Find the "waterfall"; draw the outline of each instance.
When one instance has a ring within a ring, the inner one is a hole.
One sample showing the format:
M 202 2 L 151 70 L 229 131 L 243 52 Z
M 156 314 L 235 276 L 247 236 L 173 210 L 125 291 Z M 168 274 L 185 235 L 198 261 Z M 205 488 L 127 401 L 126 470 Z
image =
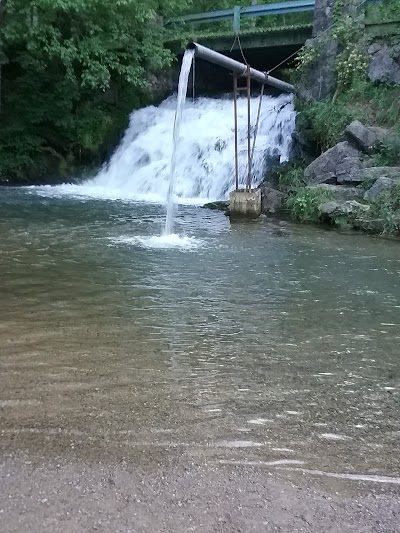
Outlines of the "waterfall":
M 171 155 L 173 151 L 173 128 L 177 101 L 176 97 L 170 97 L 157 107 L 151 106 L 132 112 L 130 122 L 121 143 L 109 161 L 94 179 L 83 183 L 81 194 L 107 198 L 117 198 L 166 203 L 171 181 Z M 234 189 L 235 174 L 234 159 L 233 99 L 200 98 L 192 102 L 186 102 L 180 126 L 180 138 L 174 158 L 176 162 L 173 187 L 175 199 L 182 203 L 203 203 L 214 200 L 227 199 L 230 191 Z M 295 113 L 292 95 L 281 95 L 277 97 L 263 96 L 261 115 L 253 162 L 253 187 L 260 183 L 271 160 L 287 161 L 290 155 L 291 143 L 295 128 Z M 244 186 L 247 174 L 247 103 L 245 98 L 238 98 L 239 171 L 240 186 Z M 252 111 L 251 122 L 254 128 L 257 116 L 258 98 L 252 99 Z
M 142 201 L 165 204 L 169 196 L 179 203 L 205 203 L 209 201 L 228 199 L 229 193 L 235 187 L 233 102 L 231 96 L 224 98 L 199 98 L 194 101 L 186 101 L 180 124 L 179 140 L 174 153 L 174 124 L 178 98 L 170 97 L 157 107 L 151 106 L 134 111 L 130 117 L 129 125 L 120 144 L 108 162 L 95 177 L 78 185 L 67 184 L 51 187 L 40 187 L 40 193 L 47 196 L 66 195 L 71 196 Z M 260 122 L 256 141 L 253 164 L 253 186 L 257 186 L 262 180 L 272 160 L 283 162 L 289 159 L 292 139 L 295 129 L 295 110 L 292 96 L 284 94 L 276 97 L 263 96 Z M 247 174 L 247 100 L 242 96 L 238 101 L 239 170 L 239 186 L 244 188 Z M 251 108 L 251 123 L 254 134 L 259 98 L 253 97 Z M 171 180 L 171 153 L 174 172 Z

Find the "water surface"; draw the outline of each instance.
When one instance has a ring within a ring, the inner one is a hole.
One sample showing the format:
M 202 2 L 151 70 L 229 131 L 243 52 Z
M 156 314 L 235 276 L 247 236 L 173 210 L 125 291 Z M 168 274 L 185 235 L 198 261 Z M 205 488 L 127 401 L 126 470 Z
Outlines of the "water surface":
M 400 467 L 398 448 L 400 434 L 399 403 L 400 244 L 362 236 L 352 236 L 271 220 L 231 225 L 224 215 L 194 207 L 180 207 L 176 230 L 187 237 L 188 246 L 167 248 L 153 247 L 147 238 L 161 233 L 166 214 L 161 206 L 128 202 L 40 196 L 36 190 L 1 190 L 0 253 L 1 298 L 0 303 L 0 444 L 3 451 L 34 450 L 48 455 L 73 453 L 94 458 L 107 454 L 157 465 L 181 459 L 193 462 L 250 463 L 345 474 L 399 477 Z

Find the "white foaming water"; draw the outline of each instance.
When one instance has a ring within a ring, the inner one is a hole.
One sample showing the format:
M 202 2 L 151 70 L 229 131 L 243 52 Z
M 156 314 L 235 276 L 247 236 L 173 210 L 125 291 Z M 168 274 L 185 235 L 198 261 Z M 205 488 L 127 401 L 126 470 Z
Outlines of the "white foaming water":
M 164 234 L 160 236 L 123 236 L 110 239 L 114 244 L 124 244 L 137 246 L 148 249 L 175 249 L 185 251 L 191 251 L 197 249 L 202 245 L 202 241 L 193 237 L 192 237 L 170 233 L 171 234 Z
M 58 186 L 35 187 L 35 192 L 44 196 L 64 196 L 142 201 L 165 204 L 171 181 L 171 156 L 173 148 L 173 128 L 177 102 L 176 96 L 166 99 L 159 107 L 150 106 L 131 113 L 129 126 L 120 145 L 111 158 L 96 177 L 79 185 L 66 184 Z M 173 187 L 175 200 L 183 204 L 200 204 L 209 201 L 228 198 L 229 193 L 234 187 L 234 154 L 233 101 L 228 99 L 200 98 L 194 102 L 186 102 L 180 126 L 180 141 L 177 146 L 175 174 Z M 292 95 L 281 95 L 277 97 L 264 96 L 254 155 L 253 172 L 253 185 L 259 185 L 273 155 L 282 162 L 289 159 L 292 136 L 295 130 L 295 114 Z M 247 103 L 245 98 L 239 98 L 238 105 L 240 187 L 244 186 L 247 174 Z M 253 98 L 251 120 L 254 132 L 259 98 Z

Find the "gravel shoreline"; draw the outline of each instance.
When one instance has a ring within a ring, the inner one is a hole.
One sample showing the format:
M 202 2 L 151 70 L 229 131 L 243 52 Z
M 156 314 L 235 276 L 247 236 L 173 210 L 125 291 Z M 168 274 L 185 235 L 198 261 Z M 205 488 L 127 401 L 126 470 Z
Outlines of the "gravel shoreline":
M 136 533 L 148 532 L 183 533 L 194 531 L 203 533 L 270 532 L 399 532 L 400 514 L 400 485 L 359 481 L 315 478 L 305 473 L 239 465 L 194 464 L 177 461 L 166 466 L 140 467 L 126 461 L 97 463 L 75 458 L 49 460 L 22 454 L 2 455 L 0 462 L 0 532 L 5 533 L 81 533 L 90 531 Z

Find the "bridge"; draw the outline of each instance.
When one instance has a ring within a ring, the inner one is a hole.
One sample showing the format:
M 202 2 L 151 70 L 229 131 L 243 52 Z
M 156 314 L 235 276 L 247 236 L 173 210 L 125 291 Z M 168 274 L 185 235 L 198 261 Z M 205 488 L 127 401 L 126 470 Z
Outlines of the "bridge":
M 245 50 L 249 57 L 249 61 L 257 68 L 266 68 L 274 66 L 296 51 L 304 45 L 305 41 L 311 37 L 313 15 L 315 0 L 292 0 L 283 2 L 268 4 L 258 4 L 244 7 L 238 6 L 228 9 L 182 16 L 171 19 L 166 22 L 166 28 L 171 30 L 171 34 L 175 31 L 179 31 L 179 39 L 170 39 L 173 48 L 177 53 L 183 39 L 187 41 L 194 40 L 199 41 L 204 45 L 219 52 L 230 55 L 236 59 L 241 59 L 241 50 Z
M 194 41 L 239 60 L 244 52 L 250 63 L 260 70 L 269 70 L 297 52 L 312 35 L 315 0 L 291 0 L 281 2 L 237 7 L 203 13 L 195 13 L 169 19 L 165 24 L 166 29 L 170 30 L 169 45 L 178 55 L 183 43 Z M 391 6 L 395 5 L 399 6 L 399 0 L 367 0 L 370 6 L 366 10 L 366 33 L 372 37 L 396 33 L 400 33 L 400 8 L 397 13 Z M 385 5 L 390 7 L 385 12 Z

